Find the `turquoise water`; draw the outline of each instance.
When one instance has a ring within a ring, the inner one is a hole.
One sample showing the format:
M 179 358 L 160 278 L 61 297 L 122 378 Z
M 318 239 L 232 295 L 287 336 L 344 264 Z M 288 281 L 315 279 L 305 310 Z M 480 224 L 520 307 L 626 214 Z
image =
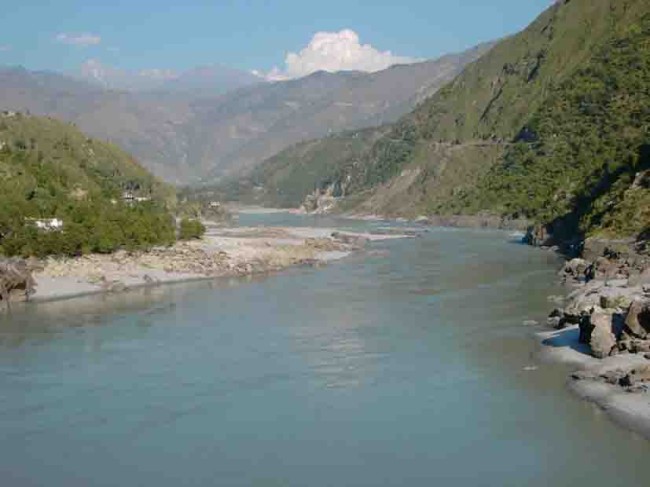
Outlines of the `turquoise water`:
M 594 407 L 573 397 L 564 387 L 565 368 L 535 363 L 532 330 L 521 323 L 528 318 L 542 318 L 548 310 L 547 295 L 557 293 L 554 274 L 559 263 L 555 255 L 515 244 L 503 232 L 439 229 L 417 239 L 374 243 L 367 252 L 320 269 L 297 269 L 264 278 L 186 284 L 110 297 L 96 297 L 29 306 L 0 321 L 0 477 L 6 486 L 192 486 L 196 485 L 297 486 L 457 485 L 464 486 L 604 486 L 643 485 L 650 476 L 650 443 L 612 424 Z M 333 221 L 276 216 L 242 217 L 242 223 L 329 224 Z M 347 222 L 354 226 L 381 225 Z

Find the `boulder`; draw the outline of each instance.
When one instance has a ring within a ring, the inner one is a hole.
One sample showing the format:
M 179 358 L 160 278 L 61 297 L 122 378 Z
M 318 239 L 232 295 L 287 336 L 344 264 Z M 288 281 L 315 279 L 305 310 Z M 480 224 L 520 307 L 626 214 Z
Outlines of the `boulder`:
M 629 282 L 629 286 L 641 286 L 642 288 L 646 286 L 650 286 L 650 266 L 644 270 L 640 272 L 640 273 L 630 277 Z
M 563 271 L 565 278 L 569 278 L 578 281 L 582 281 L 586 280 L 587 273 L 590 269 L 591 264 L 587 261 L 583 259 L 579 258 L 574 258 L 566 263 L 564 267 Z
M 528 227 L 525 235 L 523 239 L 523 242 L 528 245 L 540 247 L 545 246 L 552 245 L 553 239 L 545 225 L 537 225 Z
M 569 325 L 575 325 L 579 324 L 582 316 L 582 314 L 577 312 L 573 310 L 566 311 L 561 308 L 555 308 L 549 315 L 547 319 L 547 326 L 557 329 L 562 329 Z
M 599 358 L 604 358 L 616 353 L 617 349 L 617 341 L 613 329 L 613 319 L 612 315 L 601 311 L 596 311 L 591 316 L 589 320 L 590 328 L 588 335 L 589 340 L 588 342 L 594 357 Z
M 582 318 L 587 313 L 581 312 L 576 313 L 576 312 L 572 310 L 568 310 L 564 312 L 563 317 L 564 322 L 571 325 L 575 325 L 580 324 Z
M 606 309 L 626 308 L 630 306 L 631 302 L 630 296 L 623 294 L 601 294 L 599 303 L 601 308 Z
M 8 308 L 10 301 L 14 299 L 14 295 L 18 293 L 22 295 L 23 299 L 28 300 L 30 295 L 34 293 L 36 284 L 32 274 L 32 269 L 26 260 L 16 258 L 0 259 L 0 301 L 5 303 Z
M 547 326 L 551 328 L 558 329 L 562 329 L 565 327 L 565 323 L 564 323 L 562 318 L 558 316 L 551 316 L 547 318 Z
M 624 387 L 631 387 L 640 384 L 650 382 L 650 365 L 646 365 L 644 366 L 638 366 L 631 370 L 624 376 L 619 380 L 619 384 Z
M 650 301 L 645 301 L 635 300 L 630 306 L 625 320 L 624 333 L 626 336 L 643 340 L 650 339 Z
M 617 265 L 613 262 L 607 258 L 601 256 L 596 259 L 592 266 L 592 274 L 591 278 L 605 278 L 612 277 L 617 275 Z
M 618 342 L 618 349 L 623 352 L 627 352 L 635 354 L 638 353 L 650 353 L 650 340 L 643 340 L 625 337 Z

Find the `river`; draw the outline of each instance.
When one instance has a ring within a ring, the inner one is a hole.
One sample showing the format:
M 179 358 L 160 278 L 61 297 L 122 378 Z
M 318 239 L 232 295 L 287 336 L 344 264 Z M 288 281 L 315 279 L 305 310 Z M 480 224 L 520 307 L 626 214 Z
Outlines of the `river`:
M 565 387 L 567 368 L 536 362 L 532 329 L 522 324 L 527 319 L 542 320 L 550 307 L 546 296 L 560 292 L 555 279 L 559 261 L 556 255 L 514 243 L 505 232 L 493 231 L 432 229 L 420 238 L 377 242 L 366 251 L 319 269 L 301 268 L 266 277 L 174 285 L 116 295 L 28 305 L 0 318 L 0 477 L 4 486 L 345 486 L 622 486 L 643 485 L 650 477 L 650 443 L 610 422 L 596 407 L 573 396 Z M 243 223 L 377 227 L 380 223 L 354 223 L 284 215 L 242 216 Z

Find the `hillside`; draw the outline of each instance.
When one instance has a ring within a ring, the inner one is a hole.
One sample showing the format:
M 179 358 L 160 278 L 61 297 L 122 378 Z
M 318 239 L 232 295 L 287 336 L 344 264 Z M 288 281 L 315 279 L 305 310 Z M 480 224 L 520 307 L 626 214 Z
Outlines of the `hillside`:
M 0 192 L 2 199 L 0 210 L 0 253 L 10 255 L 33 255 L 62 254 L 75 255 L 88 252 L 109 252 L 119 248 L 140 248 L 174 241 L 174 225 L 168 210 L 175 202 L 174 190 L 156 179 L 130 156 L 113 145 L 90 139 L 72 126 L 49 118 L 42 118 L 13 113 L 5 113 L 0 116 Z M 37 222 L 55 219 L 62 220 L 62 229 L 40 229 Z M 128 201 L 132 198 L 140 198 L 139 202 Z
M 483 214 L 529 218 L 549 225 L 548 229 L 559 237 L 581 234 L 636 235 L 650 225 L 647 176 L 650 129 L 650 3 L 642 0 L 574 0 L 555 3 L 524 31 L 503 41 L 463 71 L 461 75 L 392 126 L 385 135 L 349 160 L 337 164 L 351 169 L 340 177 L 320 176 L 341 187 L 346 198 L 339 208 L 357 212 L 412 216 L 424 214 Z M 318 164 L 316 153 L 305 153 L 301 164 Z
M 189 189 L 185 192 L 192 197 L 200 199 L 235 200 L 241 203 L 282 208 L 298 208 L 303 202 L 306 195 L 316 190 L 325 190 L 334 183 L 341 180 L 351 170 L 351 166 L 384 134 L 389 130 L 388 126 L 338 133 L 322 139 L 315 139 L 295 144 L 257 166 L 244 177 L 229 178 L 218 184 Z
M 301 79 L 245 87 L 219 96 L 208 96 L 205 90 L 182 90 L 168 86 L 153 93 L 113 91 L 53 73 L 33 72 L 18 68 L 0 68 L 0 108 L 56 117 L 76 124 L 90 135 L 113 142 L 132 154 L 157 175 L 171 182 L 183 183 L 214 180 L 228 174 L 241 173 L 293 144 L 337 132 L 395 121 L 459 73 L 466 64 L 476 59 L 489 48 L 489 43 L 459 54 L 417 64 L 393 67 L 377 73 L 344 72 L 336 73 L 319 72 Z

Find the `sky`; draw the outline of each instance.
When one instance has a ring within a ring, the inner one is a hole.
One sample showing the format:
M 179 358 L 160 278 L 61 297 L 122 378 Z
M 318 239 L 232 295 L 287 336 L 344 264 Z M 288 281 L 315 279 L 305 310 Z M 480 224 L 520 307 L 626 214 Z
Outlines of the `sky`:
M 552 2 L 544 0 L 284 0 L 0 0 L 3 27 L 0 31 L 0 65 L 21 65 L 29 69 L 76 73 L 89 61 L 124 70 L 162 76 L 204 65 L 220 64 L 278 79 L 297 77 L 320 68 L 329 70 L 346 69 L 377 70 L 394 63 L 430 59 L 513 33 L 523 28 Z

